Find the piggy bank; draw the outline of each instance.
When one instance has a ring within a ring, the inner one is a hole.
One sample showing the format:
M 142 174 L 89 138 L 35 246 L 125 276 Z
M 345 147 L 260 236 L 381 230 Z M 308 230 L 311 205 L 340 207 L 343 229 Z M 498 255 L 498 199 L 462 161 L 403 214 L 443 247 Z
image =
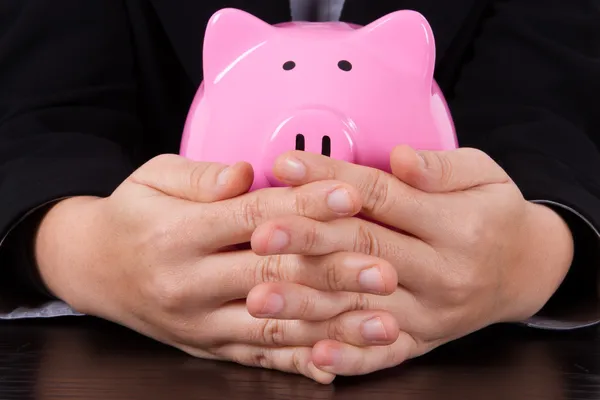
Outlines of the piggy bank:
M 434 79 L 435 51 L 434 38 L 429 24 L 421 14 L 408 10 L 401 10 L 387 15 L 363 27 L 341 22 L 293 22 L 271 25 L 241 10 L 224 9 L 214 14 L 207 25 L 203 50 L 203 66 L 204 78 L 191 105 L 183 133 L 180 154 L 193 160 L 231 164 L 244 160 L 254 167 L 254 182 L 250 190 L 281 185 L 272 172 L 274 161 L 281 154 L 294 149 L 313 152 L 349 162 L 390 171 L 389 155 L 394 146 L 405 144 L 417 149 L 444 150 L 458 147 L 454 126 L 445 98 Z

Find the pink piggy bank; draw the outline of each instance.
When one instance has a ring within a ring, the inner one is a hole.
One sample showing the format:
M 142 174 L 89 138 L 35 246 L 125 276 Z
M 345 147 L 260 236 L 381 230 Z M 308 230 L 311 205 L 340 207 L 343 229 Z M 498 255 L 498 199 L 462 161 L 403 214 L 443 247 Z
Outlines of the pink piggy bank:
M 235 9 L 223 9 L 212 16 L 207 27 L 203 51 L 204 79 L 192 103 L 185 126 L 180 151 L 181 155 L 197 161 L 209 161 L 230 164 L 240 161 L 248 161 L 254 168 L 254 182 L 250 190 L 281 185 L 272 173 L 273 162 L 280 154 L 294 149 L 314 152 L 349 162 L 389 171 L 389 155 L 394 146 L 405 144 L 417 149 L 442 150 L 457 148 L 457 141 L 452 119 L 444 97 L 434 79 L 435 47 L 433 35 L 429 24 L 421 14 L 407 10 L 396 11 L 364 27 L 338 22 L 319 23 L 305 22 L 286 23 L 273 26 L 243 11 Z

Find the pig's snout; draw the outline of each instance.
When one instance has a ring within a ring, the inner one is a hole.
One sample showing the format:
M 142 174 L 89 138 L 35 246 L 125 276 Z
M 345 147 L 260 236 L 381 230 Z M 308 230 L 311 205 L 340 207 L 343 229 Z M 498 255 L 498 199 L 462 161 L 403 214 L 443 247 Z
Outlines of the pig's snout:
M 323 135 L 321 138 L 321 154 L 327 156 L 331 156 L 331 137 L 328 135 Z M 306 136 L 302 133 L 296 133 L 296 141 L 295 150 L 306 151 Z M 310 135 L 312 140 L 316 139 L 311 135 Z
M 280 123 L 270 137 L 265 149 L 263 160 L 265 160 L 265 174 L 271 185 L 276 186 L 281 185 L 274 177 L 272 173 L 273 163 L 279 155 L 292 150 L 306 151 L 354 163 L 354 144 L 353 140 L 356 130 L 355 125 L 349 120 L 332 111 L 311 109 L 298 111 Z

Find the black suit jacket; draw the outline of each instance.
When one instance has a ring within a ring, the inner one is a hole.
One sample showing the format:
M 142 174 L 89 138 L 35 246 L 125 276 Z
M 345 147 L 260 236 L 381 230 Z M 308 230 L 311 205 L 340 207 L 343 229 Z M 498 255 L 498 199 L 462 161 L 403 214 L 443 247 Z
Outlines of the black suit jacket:
M 205 25 L 212 13 L 223 7 L 239 7 L 273 24 L 291 19 L 288 0 L 232 0 L 228 1 L 150 0 L 3 0 L 0 4 L 0 238 L 8 234 L 0 258 L 3 273 L 19 273 L 29 268 L 30 245 L 39 215 L 31 211 L 63 197 L 78 195 L 108 196 L 136 167 L 158 153 L 177 152 L 188 107 L 202 78 L 202 44 Z M 543 200 L 563 214 L 576 238 L 576 261 L 567 280 L 562 286 L 559 306 L 573 305 L 561 317 L 583 323 L 596 322 L 598 314 L 581 314 L 583 296 L 595 308 L 598 238 L 593 227 L 600 227 L 600 103 L 595 95 L 600 91 L 600 5 L 594 0 L 394 0 L 347 0 L 340 19 L 364 25 L 387 13 L 402 8 L 419 10 L 431 23 L 437 43 L 436 79 L 447 96 L 462 146 L 478 147 L 492 156 L 509 173 L 529 200 Z M 21 292 L 33 282 L 27 277 L 19 282 Z

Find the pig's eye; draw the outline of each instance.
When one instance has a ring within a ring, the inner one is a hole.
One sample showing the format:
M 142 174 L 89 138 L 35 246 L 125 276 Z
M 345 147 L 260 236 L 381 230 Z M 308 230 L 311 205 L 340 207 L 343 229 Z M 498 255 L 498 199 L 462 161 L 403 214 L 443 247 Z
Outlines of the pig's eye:
M 338 67 L 343 71 L 349 71 L 352 69 L 352 65 L 349 61 L 345 60 L 342 60 L 338 62 Z
M 288 61 L 283 64 L 283 69 L 287 71 L 294 69 L 296 65 L 294 61 Z

